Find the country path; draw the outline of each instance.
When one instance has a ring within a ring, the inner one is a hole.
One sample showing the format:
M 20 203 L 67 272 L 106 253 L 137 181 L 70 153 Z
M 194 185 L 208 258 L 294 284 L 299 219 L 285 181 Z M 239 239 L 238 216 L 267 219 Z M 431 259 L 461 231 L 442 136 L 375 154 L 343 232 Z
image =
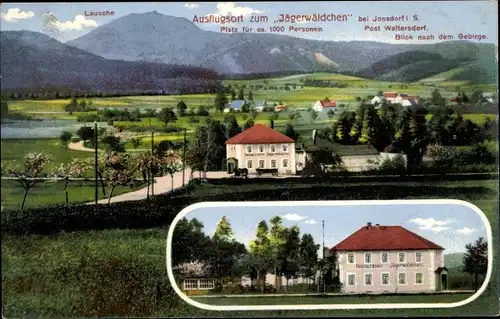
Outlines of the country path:
M 144 187 L 144 188 L 134 191 L 118 195 L 111 198 L 110 203 L 130 201 L 142 200 L 147 198 L 148 191 L 148 187 Z M 155 177 L 154 190 L 154 195 L 169 193 L 172 189 L 172 179 L 168 174 L 168 176 Z M 182 172 L 174 173 L 173 180 L 173 190 L 183 187 L 183 183 Z M 226 172 L 206 172 L 206 178 L 210 179 L 214 179 L 227 177 L 231 176 Z M 185 183 L 187 184 L 189 180 L 191 171 L 190 169 L 186 169 L 185 174 Z M 106 204 L 108 201 L 107 197 L 98 201 L 98 203 L 102 204 Z M 197 177 L 200 172 L 194 172 L 193 177 Z M 87 204 L 93 204 L 96 202 L 90 202 Z M 151 188 L 148 192 L 151 193 Z

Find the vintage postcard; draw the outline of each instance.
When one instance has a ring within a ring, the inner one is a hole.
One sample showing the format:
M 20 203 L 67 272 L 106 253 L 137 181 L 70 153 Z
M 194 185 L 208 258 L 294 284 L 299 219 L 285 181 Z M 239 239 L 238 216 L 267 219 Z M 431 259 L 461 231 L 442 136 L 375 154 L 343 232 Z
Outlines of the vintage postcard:
M 499 244 L 498 51 L 498 6 L 496 1 L 251 1 L 247 2 L 35 3 L 4 3 L 0 4 L 2 313 L 5 318 L 152 317 L 458 316 L 498 315 L 500 289 L 497 253 Z

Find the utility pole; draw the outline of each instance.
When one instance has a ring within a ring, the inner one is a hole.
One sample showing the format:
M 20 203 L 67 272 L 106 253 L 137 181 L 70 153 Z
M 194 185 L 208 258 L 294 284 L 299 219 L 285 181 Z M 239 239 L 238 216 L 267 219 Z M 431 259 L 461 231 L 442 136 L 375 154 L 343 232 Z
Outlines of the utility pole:
M 97 206 L 98 202 L 98 133 L 97 129 L 98 129 L 97 125 L 97 121 L 95 121 L 94 124 L 94 132 L 95 138 L 94 142 L 95 148 L 94 167 L 95 171 L 95 203 Z
M 325 257 L 325 253 L 324 232 L 324 219 L 322 222 L 322 253 L 324 264 L 326 261 Z M 323 293 L 327 292 L 326 291 L 325 282 L 325 277 L 322 268 L 322 272 L 323 289 Z
M 155 184 L 154 177 L 154 173 L 153 169 L 154 169 L 152 166 L 151 177 L 151 195 L 153 199 L 154 197 L 154 182 Z M 154 128 L 152 128 L 151 133 L 151 153 L 153 157 L 154 155 Z
M 183 151 L 182 168 L 183 173 L 182 177 L 183 183 L 182 181 L 184 187 L 185 185 L 185 171 L 186 167 L 185 163 L 186 157 L 186 128 L 184 128 L 183 145 Z

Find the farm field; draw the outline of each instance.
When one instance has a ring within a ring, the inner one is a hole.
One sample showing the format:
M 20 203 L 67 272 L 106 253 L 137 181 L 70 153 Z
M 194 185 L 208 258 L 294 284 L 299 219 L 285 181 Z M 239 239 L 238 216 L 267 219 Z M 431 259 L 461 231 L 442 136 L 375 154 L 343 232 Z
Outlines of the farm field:
M 62 163 L 66 163 L 75 158 L 90 158 L 94 155 L 88 152 L 69 150 L 61 145 L 59 139 L 1 139 L 1 155 L 2 167 L 9 166 L 19 166 L 23 157 L 28 153 L 33 152 L 45 152 L 51 157 L 51 161 L 47 167 L 47 172 L 57 167 Z
M 366 304 L 389 303 L 434 303 L 438 300 L 443 303 L 449 303 L 461 301 L 471 296 L 472 294 L 461 294 L 422 295 L 374 296 L 330 296 L 326 297 L 300 296 L 266 297 L 267 296 L 257 297 L 250 297 L 246 298 L 242 297 L 235 298 L 229 297 L 204 297 L 200 296 L 194 297 L 190 297 L 195 301 L 209 305 L 222 306 L 251 305 L 251 306 L 260 305 L 300 305 L 329 304 Z
M 167 231 L 166 226 L 152 229 L 134 230 L 107 230 L 69 233 L 47 236 L 4 236 L 2 243 L 2 282 L 4 294 L 4 316 L 9 317 L 32 317 L 45 318 L 79 316 L 214 316 L 214 312 L 197 309 L 183 302 L 168 285 L 165 269 L 165 242 Z M 262 184 L 224 186 L 234 192 L 218 200 L 230 200 L 232 194 L 244 196 L 254 191 L 281 192 L 285 189 L 290 190 L 290 199 L 297 194 L 309 194 L 309 199 L 318 198 L 317 189 L 321 188 L 325 194 L 334 195 L 335 199 L 386 199 L 390 198 L 409 199 L 448 198 L 469 201 L 483 210 L 490 220 L 494 234 L 498 232 L 496 215 L 498 184 L 495 180 L 479 181 L 427 183 L 422 182 L 388 183 L 384 185 L 358 183 L 351 185 L 320 184 L 316 185 L 302 184 L 299 180 L 274 185 L 274 191 L 270 185 Z M 224 312 L 225 316 L 322 316 L 329 316 L 443 315 L 452 316 L 458 313 L 463 314 L 489 315 L 497 313 L 498 302 L 496 295 L 496 273 L 492 273 L 491 289 L 468 305 L 451 309 L 339 310 L 326 311 Z M 202 184 L 192 193 L 179 197 L 187 205 L 202 200 L 209 190 L 214 188 L 214 184 Z M 465 296 L 441 296 L 432 298 L 436 302 L 451 302 Z M 391 297 L 390 302 L 407 302 L 399 297 Z M 416 296 L 417 302 L 427 302 Z M 221 299 L 214 302 L 228 303 Z M 158 296 L 158 289 L 164 292 Z
M 54 205 L 65 205 L 65 199 L 64 182 L 58 181 L 45 181 L 38 184 L 33 188 L 28 193 L 24 207 L 25 209 L 42 207 Z M 2 180 L 1 187 L 2 196 L 1 197 L 1 205 L 4 210 L 14 210 L 20 208 L 24 194 L 24 190 L 18 182 L 11 180 Z M 68 183 L 69 204 L 75 204 L 95 201 L 94 184 L 94 180 L 81 181 L 72 181 Z M 146 186 L 145 184 L 141 184 L 134 188 L 119 186 L 113 191 L 113 196 L 136 190 Z M 106 186 L 106 196 L 103 195 L 100 183 L 99 186 L 99 200 L 106 198 L 112 189 Z

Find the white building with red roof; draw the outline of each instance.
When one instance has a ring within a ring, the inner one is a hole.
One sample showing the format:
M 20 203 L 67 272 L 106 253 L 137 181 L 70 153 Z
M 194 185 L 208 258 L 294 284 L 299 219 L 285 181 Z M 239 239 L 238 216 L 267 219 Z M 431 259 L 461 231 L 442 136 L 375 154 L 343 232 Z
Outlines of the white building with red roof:
M 336 109 L 337 105 L 336 101 L 332 101 L 328 98 L 323 99 L 325 100 L 319 100 L 314 103 L 312 107 L 313 110 L 317 112 L 327 111 L 332 110 L 334 111 Z
M 228 164 L 228 170 L 233 172 L 235 168 L 243 169 L 247 169 L 249 174 L 257 173 L 257 169 L 269 169 L 276 170 L 280 174 L 292 175 L 296 174 L 296 163 L 295 140 L 267 126 L 260 124 L 254 126 L 231 138 L 226 141 L 226 145 Z
M 418 105 L 419 100 L 419 96 L 412 96 L 403 93 L 399 94 L 396 92 L 384 92 L 382 96 L 376 96 L 372 98 L 371 103 L 373 105 L 377 104 L 381 104 L 385 101 L 386 101 L 391 104 L 400 104 L 403 106 L 413 106 Z
M 338 270 L 343 292 L 348 293 L 409 293 L 438 291 L 447 289 L 447 270 L 444 265 L 444 248 L 400 226 L 383 226 L 378 224 L 374 225 L 367 223 L 367 224 L 329 250 L 338 254 Z

